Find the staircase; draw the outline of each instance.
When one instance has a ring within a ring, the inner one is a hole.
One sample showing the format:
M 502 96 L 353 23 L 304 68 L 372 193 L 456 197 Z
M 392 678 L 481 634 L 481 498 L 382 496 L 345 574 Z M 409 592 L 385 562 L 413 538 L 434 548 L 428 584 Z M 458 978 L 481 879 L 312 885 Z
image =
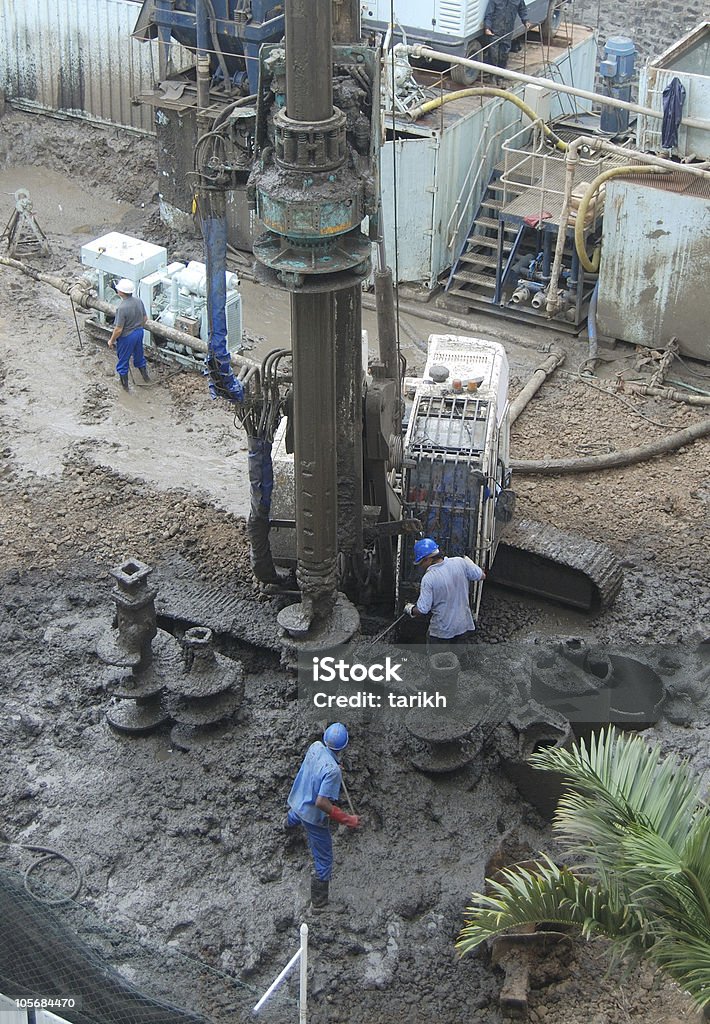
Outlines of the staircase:
M 516 227 L 506 225 L 503 231 L 502 251 L 499 250 L 499 212 L 502 208 L 504 192 L 508 203 L 518 193 L 511 184 L 503 185 L 500 181 L 500 170 L 496 169 L 488 183 L 461 255 L 453 267 L 446 288 L 447 293 L 469 301 L 493 303 L 496 297 L 497 274 L 498 266 L 505 267 L 516 239 Z

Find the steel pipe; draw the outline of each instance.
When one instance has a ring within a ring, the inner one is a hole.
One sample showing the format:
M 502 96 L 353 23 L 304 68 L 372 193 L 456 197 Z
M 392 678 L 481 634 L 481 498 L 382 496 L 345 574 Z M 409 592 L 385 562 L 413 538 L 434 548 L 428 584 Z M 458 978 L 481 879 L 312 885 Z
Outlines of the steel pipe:
M 634 103 L 621 100 L 547 79 L 493 66 L 483 62 L 456 56 L 449 53 L 435 50 L 420 44 L 404 46 L 404 51 L 410 55 L 421 59 L 432 60 L 464 66 L 489 74 L 494 71 L 497 77 L 509 79 L 515 82 L 537 85 L 545 89 L 576 96 L 606 106 L 626 110 L 659 120 L 663 119 L 663 112 Z M 691 128 L 710 131 L 710 121 L 696 118 L 683 118 L 679 124 Z
M 285 32 L 287 61 L 286 66 L 286 106 L 288 117 L 295 121 L 314 122 L 329 120 L 333 113 L 332 68 L 332 0 L 291 0 L 286 9 Z
M 511 427 L 516 421 L 545 381 L 565 360 L 565 355 L 561 352 L 553 352 L 540 366 L 536 368 L 521 392 L 510 405 L 509 417 Z

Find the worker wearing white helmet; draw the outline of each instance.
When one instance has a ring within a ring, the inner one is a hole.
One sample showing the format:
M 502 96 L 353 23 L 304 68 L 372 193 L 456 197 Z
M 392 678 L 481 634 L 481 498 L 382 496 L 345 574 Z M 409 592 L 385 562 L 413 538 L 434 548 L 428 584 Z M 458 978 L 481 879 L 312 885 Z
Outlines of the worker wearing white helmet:
M 133 282 L 127 279 L 120 279 L 116 286 L 116 292 L 121 300 L 115 313 L 113 330 L 108 342 L 109 349 L 116 346 L 117 358 L 116 370 L 118 374 L 123 388 L 129 391 L 128 380 L 129 365 L 131 360 L 145 381 L 150 381 L 143 349 L 143 331 L 147 316 L 143 302 L 134 295 L 135 290 Z

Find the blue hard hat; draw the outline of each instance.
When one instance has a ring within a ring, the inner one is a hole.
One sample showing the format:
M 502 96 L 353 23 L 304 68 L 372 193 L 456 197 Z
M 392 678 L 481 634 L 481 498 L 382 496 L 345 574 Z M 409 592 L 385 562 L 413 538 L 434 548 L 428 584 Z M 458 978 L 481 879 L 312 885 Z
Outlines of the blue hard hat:
M 432 555 L 439 554 L 439 549 L 437 544 L 432 538 L 424 538 L 415 542 L 414 547 L 414 564 L 417 565 L 426 558 Z
M 345 748 L 349 741 L 349 737 L 347 729 L 342 723 L 336 722 L 327 727 L 323 735 L 323 742 L 330 750 L 339 751 Z

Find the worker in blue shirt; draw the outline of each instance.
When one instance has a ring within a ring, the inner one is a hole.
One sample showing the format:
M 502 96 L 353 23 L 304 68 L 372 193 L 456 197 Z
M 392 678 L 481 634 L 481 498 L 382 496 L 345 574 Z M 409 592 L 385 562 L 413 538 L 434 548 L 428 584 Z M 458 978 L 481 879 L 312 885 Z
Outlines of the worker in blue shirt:
M 489 0 L 484 19 L 484 27 L 485 35 L 494 39 L 487 49 L 488 55 L 487 62 L 502 69 L 506 68 L 511 47 L 516 15 L 524 24 L 526 29 L 530 29 L 530 24 L 527 20 L 527 8 L 524 0 Z
M 344 812 L 333 803 L 339 799 L 342 777 L 340 762 L 342 753 L 349 741 L 347 729 L 342 723 L 332 723 L 324 732 L 322 741 L 312 743 L 305 756 L 288 797 L 289 810 L 286 824 L 290 828 L 302 825 L 305 829 L 314 863 L 315 873 L 311 880 L 311 905 L 316 911 L 324 908 L 328 905 L 329 887 L 333 864 L 332 840 L 329 825 L 329 819 L 352 828 L 359 828 L 360 820 L 358 816 Z
M 443 557 L 434 539 L 424 538 L 414 544 L 414 564 L 422 566 L 425 571 L 420 586 L 418 602 L 405 605 L 405 611 L 414 619 L 431 614 L 427 635 L 428 644 L 449 646 L 466 643 L 471 639 L 475 626 L 470 606 L 469 585 L 485 578 L 486 573 L 468 557 Z

